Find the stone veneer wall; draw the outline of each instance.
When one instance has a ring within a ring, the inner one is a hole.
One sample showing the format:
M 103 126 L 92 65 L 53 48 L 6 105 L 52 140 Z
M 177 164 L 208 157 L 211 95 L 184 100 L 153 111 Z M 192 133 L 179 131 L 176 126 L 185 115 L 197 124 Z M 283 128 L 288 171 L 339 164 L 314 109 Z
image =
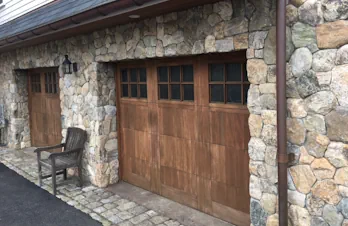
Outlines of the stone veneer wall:
M 117 181 L 118 177 L 115 90 L 113 65 L 105 62 L 116 62 L 120 60 L 190 55 L 214 52 L 226 52 L 240 50 L 247 50 L 247 69 L 251 87 L 249 93 L 248 107 L 251 114 L 249 121 L 251 139 L 249 144 L 250 170 L 251 219 L 254 226 L 266 225 L 278 225 L 277 217 L 276 107 L 275 44 L 275 0 L 226 0 L 216 3 L 198 7 L 149 19 L 136 23 L 122 25 L 89 34 L 51 42 L 37 46 L 19 49 L 17 51 L 0 55 L 0 102 L 7 106 L 6 116 L 13 124 L 9 129 L 9 142 L 11 147 L 25 147 L 30 145 L 28 123 L 27 96 L 24 76 L 15 76 L 13 69 L 29 69 L 33 68 L 59 66 L 67 53 L 72 61 L 79 63 L 80 70 L 75 75 L 61 75 L 60 81 L 63 134 L 68 126 L 77 126 L 87 130 L 89 137 L 85 153 L 85 172 L 93 183 L 99 186 L 106 186 Z M 331 226 L 338 215 L 340 220 L 347 216 L 347 202 L 342 197 L 347 195 L 347 176 L 348 157 L 346 144 L 348 135 L 343 122 L 348 120 L 348 114 L 344 108 L 347 104 L 347 74 L 339 64 L 347 64 L 347 47 L 343 47 L 339 50 L 318 50 L 329 48 L 338 48 L 348 43 L 343 31 L 347 28 L 346 21 L 339 21 L 333 24 L 323 22 L 347 19 L 347 4 L 338 4 L 343 1 L 296 0 L 294 5 L 288 5 L 287 49 L 288 65 L 289 150 L 298 156 L 289 171 L 289 188 L 290 220 L 293 225 L 304 225 L 317 224 L 325 219 Z M 334 29 L 340 34 L 328 38 Z
M 289 60 L 291 75 L 289 72 L 287 95 L 288 116 L 287 120 L 289 152 L 293 152 L 297 156 L 296 160 L 289 169 L 289 216 L 293 225 L 310 226 L 348 226 L 348 220 L 348 20 L 348 0 L 295 0 L 292 5 L 287 6 L 287 22 L 292 32 L 292 42 L 296 49 Z

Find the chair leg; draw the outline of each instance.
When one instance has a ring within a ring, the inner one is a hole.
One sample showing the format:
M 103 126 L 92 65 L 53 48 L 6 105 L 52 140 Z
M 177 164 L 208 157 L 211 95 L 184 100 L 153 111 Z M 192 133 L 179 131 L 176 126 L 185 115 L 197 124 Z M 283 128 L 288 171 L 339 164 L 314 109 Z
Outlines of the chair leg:
M 64 180 L 67 180 L 67 169 L 65 169 L 63 174 L 64 178 Z
M 37 153 L 37 157 L 38 171 L 39 185 L 41 188 L 42 184 L 42 168 L 40 162 L 40 153 Z
M 55 167 L 52 167 L 52 185 L 53 193 L 56 197 L 56 186 L 57 188 L 56 181 L 56 174 Z
M 79 183 L 79 187 L 82 187 L 83 185 L 82 170 L 82 168 L 80 164 L 78 167 L 78 171 Z

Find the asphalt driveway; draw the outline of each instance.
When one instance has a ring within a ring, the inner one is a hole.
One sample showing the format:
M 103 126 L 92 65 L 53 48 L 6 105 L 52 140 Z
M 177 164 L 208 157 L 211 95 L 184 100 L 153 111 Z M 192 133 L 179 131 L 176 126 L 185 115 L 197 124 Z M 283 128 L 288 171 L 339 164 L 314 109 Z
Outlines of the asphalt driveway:
M 0 163 L 0 225 L 3 226 L 101 226 L 101 224 L 93 219 L 88 215 L 62 201 L 24 178 Z

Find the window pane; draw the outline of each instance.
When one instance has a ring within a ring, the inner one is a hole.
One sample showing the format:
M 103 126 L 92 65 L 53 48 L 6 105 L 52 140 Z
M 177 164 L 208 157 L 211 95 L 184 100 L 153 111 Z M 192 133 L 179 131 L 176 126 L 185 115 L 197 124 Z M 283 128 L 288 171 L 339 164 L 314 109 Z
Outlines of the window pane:
M 164 84 L 160 85 L 159 86 L 160 99 L 168 99 L 168 85 L 162 85 Z
M 131 97 L 137 97 L 138 96 L 137 93 L 137 85 L 136 84 L 132 84 L 131 87 Z
M 250 87 L 250 85 L 244 85 L 244 104 L 247 104 L 248 95 L 248 91 Z
M 242 65 L 240 64 L 227 64 L 226 70 L 227 76 L 227 81 L 241 81 L 242 75 L 242 70 L 241 70 Z
M 122 85 L 122 97 L 128 97 L 129 96 L 128 93 L 128 85 L 126 84 L 124 85 Z
M 137 69 L 131 69 L 130 72 L 130 81 L 133 82 L 137 82 Z
M 171 99 L 175 100 L 179 100 L 181 99 L 180 96 L 181 91 L 180 89 L 180 85 L 176 84 L 175 85 L 171 85 Z
M 211 81 L 224 81 L 224 64 L 211 64 L 210 67 Z
M 248 82 L 249 80 L 248 81 L 247 71 L 246 64 L 243 64 L 244 76 L 244 82 Z
M 224 102 L 224 85 L 210 85 L 211 91 L 211 102 Z
M 122 79 L 121 77 L 122 82 L 127 82 L 128 80 L 128 78 L 127 73 L 128 75 L 127 70 L 128 69 L 124 69 L 121 71 L 121 75 Z
M 147 86 L 142 84 L 141 86 L 140 84 L 140 97 L 143 98 L 147 98 Z
M 146 68 L 141 68 L 139 69 L 140 77 L 140 82 L 146 82 Z
M 158 73 L 159 81 L 162 82 L 168 82 L 168 68 L 166 67 L 159 67 L 158 69 Z
M 227 102 L 230 103 L 240 103 L 242 102 L 241 97 L 242 93 L 241 92 L 241 85 L 227 85 Z
M 193 101 L 194 99 L 194 86 L 192 85 L 183 85 L 184 93 L 184 97 L 182 98 L 186 101 Z
M 184 65 L 183 68 L 183 81 L 186 82 L 193 82 L 194 73 L 193 70 L 193 65 Z
M 171 81 L 174 82 L 180 82 L 180 66 L 172 66 L 171 68 L 170 66 L 171 74 Z

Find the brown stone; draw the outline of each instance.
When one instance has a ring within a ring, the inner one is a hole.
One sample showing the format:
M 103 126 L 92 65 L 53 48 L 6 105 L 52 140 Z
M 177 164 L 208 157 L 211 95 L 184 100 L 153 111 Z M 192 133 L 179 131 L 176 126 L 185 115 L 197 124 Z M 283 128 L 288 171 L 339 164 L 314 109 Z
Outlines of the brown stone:
M 342 168 L 338 169 L 334 178 L 335 183 L 341 185 L 348 186 L 348 167 L 344 167 L 346 168 Z
M 337 185 L 335 184 L 334 180 L 322 180 L 324 181 L 319 181 L 316 183 L 312 189 L 312 192 L 314 196 L 319 198 L 325 201 L 330 204 L 335 205 L 336 205 L 340 202 L 341 198 L 339 194 L 339 190 Z
M 311 167 L 313 171 L 314 174 L 318 180 L 329 179 L 333 178 L 333 177 L 335 174 L 336 168 L 329 163 L 326 158 L 322 158 L 318 159 L 315 159 L 311 165 Z
M 266 83 L 267 76 L 267 72 L 268 70 L 267 66 L 263 60 L 253 59 L 252 59 L 248 61 L 247 66 L 248 76 L 250 83 L 255 84 L 259 84 Z
M 303 144 L 305 141 L 306 134 L 306 130 L 302 121 L 298 119 L 287 118 L 287 133 L 288 139 L 291 143 L 299 145 Z
M 309 155 L 305 147 L 303 145 L 300 149 L 300 153 L 301 153 L 299 161 L 302 164 L 311 164 L 314 160 L 315 158 L 313 156 Z
M 299 191 L 306 194 L 309 193 L 313 185 L 316 181 L 315 175 L 313 173 L 309 165 L 297 165 L 290 168 L 290 173 L 292 177 L 294 183 L 298 191 Z
M 253 137 L 260 137 L 263 125 L 263 124 L 261 116 L 253 114 L 252 113 L 249 117 L 249 123 L 250 135 Z
M 339 20 L 334 22 L 321 24 L 317 26 L 316 30 L 317 34 L 317 38 L 318 46 L 321 50 L 322 49 L 338 48 L 348 43 L 348 37 L 347 33 L 348 27 L 348 21 L 343 20 Z
M 234 46 L 235 50 L 247 49 L 248 47 L 248 39 L 249 37 L 247 33 L 243 34 L 241 34 L 234 36 L 233 37 Z

